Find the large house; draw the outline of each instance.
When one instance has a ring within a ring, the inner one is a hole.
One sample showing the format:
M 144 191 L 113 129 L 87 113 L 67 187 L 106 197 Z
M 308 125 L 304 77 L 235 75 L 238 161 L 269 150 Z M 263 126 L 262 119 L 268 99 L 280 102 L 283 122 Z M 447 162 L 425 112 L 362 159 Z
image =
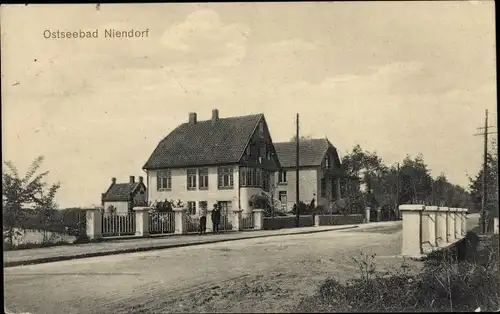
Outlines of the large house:
M 260 114 L 236 117 L 220 118 L 218 110 L 214 109 L 210 120 L 198 121 L 196 113 L 189 113 L 189 120 L 176 128 L 159 143 L 143 167 L 147 174 L 148 198 L 150 202 L 169 200 L 180 200 L 187 203 L 190 214 L 196 214 L 201 207 L 212 209 L 214 204 L 218 204 L 223 214 L 232 209 L 242 209 L 244 213 L 253 210 L 249 199 L 256 194 L 270 193 L 270 186 L 274 185 L 274 175 L 280 166 L 264 115 Z
M 329 208 L 331 202 L 340 198 L 340 179 L 343 173 L 339 156 L 336 149 L 328 139 L 311 139 L 309 140 L 301 140 L 299 144 L 299 196 L 301 201 L 307 204 L 314 199 L 317 205 L 325 208 Z M 291 141 L 289 142 L 282 142 L 274 144 L 281 166 L 280 170 L 275 174 L 276 184 L 274 190 L 274 195 L 288 212 L 296 201 L 296 142 Z
M 130 176 L 128 183 L 117 183 L 116 178 L 112 178 L 111 184 L 105 193 L 103 193 L 101 199 L 105 212 L 110 213 L 125 214 L 133 210 L 134 205 L 141 204 L 145 204 L 146 200 L 146 193 L 147 189 L 143 181 L 143 177 L 139 177 L 139 181 L 135 181 L 135 176 Z

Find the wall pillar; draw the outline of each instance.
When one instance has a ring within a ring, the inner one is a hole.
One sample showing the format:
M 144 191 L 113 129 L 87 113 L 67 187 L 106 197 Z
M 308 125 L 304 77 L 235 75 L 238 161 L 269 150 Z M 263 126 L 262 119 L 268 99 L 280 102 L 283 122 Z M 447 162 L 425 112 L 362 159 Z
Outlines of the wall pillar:
M 450 244 L 455 242 L 455 224 L 456 208 L 449 208 L 448 212 L 447 213 L 447 243 Z
M 263 209 L 255 209 L 253 210 L 254 220 L 254 230 L 262 230 L 263 227 L 264 211 Z
M 242 229 L 242 223 L 241 225 L 242 219 L 242 210 L 240 209 L 238 210 L 233 210 L 233 211 L 232 230 L 237 231 L 241 231 Z
M 186 223 L 187 219 L 187 209 L 185 208 L 175 208 L 173 209 L 174 213 L 174 217 L 175 229 L 174 234 L 186 234 L 187 232 Z
M 214 210 L 210 209 L 207 209 L 206 232 L 213 232 L 212 212 Z
M 404 205 L 400 205 L 399 209 L 402 215 L 403 219 L 402 255 L 410 257 L 418 257 L 422 255 L 421 246 L 421 217 L 422 213 L 425 208 L 425 205 L 414 205 L 406 204 Z
M 368 223 L 370 222 L 370 209 L 371 211 L 370 207 L 366 207 L 365 210 L 365 222 Z
M 315 227 L 319 227 L 320 225 L 320 215 L 315 215 L 314 218 L 314 225 Z
M 468 209 L 464 208 L 462 208 L 462 222 L 461 220 L 462 226 L 461 225 L 462 236 L 464 236 L 464 238 L 467 233 L 467 219 Z
M 441 248 L 446 246 L 447 242 L 447 217 L 448 207 L 438 207 L 438 211 L 436 213 L 436 242 L 438 247 Z
M 498 234 L 499 232 L 499 219 L 498 217 L 494 217 L 493 220 L 493 232 L 494 234 Z
M 455 241 L 456 241 L 462 238 L 462 229 L 461 231 L 462 223 L 462 212 L 463 214 L 462 208 L 455 208 L 454 227 L 454 235 Z
M 147 207 L 134 207 L 133 209 L 135 213 L 136 221 L 136 228 L 135 235 L 138 236 L 145 236 L 143 237 L 149 236 L 149 211 L 153 208 Z
M 422 249 L 423 253 L 429 253 L 435 250 L 437 246 L 436 239 L 436 214 L 438 210 L 438 206 L 426 206 L 422 214 Z
M 90 240 L 94 240 L 102 238 L 102 217 L 104 208 L 100 207 L 94 207 L 86 210 L 86 235 Z

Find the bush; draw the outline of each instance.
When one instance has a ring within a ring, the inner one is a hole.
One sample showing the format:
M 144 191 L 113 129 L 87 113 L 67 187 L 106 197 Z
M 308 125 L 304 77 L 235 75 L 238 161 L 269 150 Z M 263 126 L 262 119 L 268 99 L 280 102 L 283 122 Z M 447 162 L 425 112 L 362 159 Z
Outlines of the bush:
M 306 312 L 386 312 L 467 311 L 473 311 L 479 307 L 484 311 L 498 311 L 500 307 L 500 275 L 498 269 L 498 235 L 489 239 L 490 243 L 483 250 L 466 253 L 466 259 L 460 261 L 460 254 L 434 254 L 425 264 L 423 272 L 411 275 L 408 271 L 408 265 L 404 262 L 396 272 L 381 274 L 377 273 L 373 262 L 375 256 L 368 257 L 364 256 L 360 259 L 354 259 L 360 270 L 360 277 L 349 281 L 344 285 L 333 279 L 328 279 L 323 283 L 314 297 L 303 300 L 297 309 Z

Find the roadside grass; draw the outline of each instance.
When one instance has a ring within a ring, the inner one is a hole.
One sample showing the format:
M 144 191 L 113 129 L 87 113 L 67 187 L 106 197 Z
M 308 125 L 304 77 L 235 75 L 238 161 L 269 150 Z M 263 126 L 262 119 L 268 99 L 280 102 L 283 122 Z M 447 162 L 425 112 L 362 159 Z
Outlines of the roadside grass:
M 378 272 L 374 263 L 375 255 L 369 256 L 363 255 L 359 258 L 353 258 L 353 262 L 358 266 L 360 277 L 341 283 L 333 278 L 326 279 L 320 287 L 315 295 L 301 301 L 296 310 L 302 312 L 434 312 L 473 311 L 479 308 L 483 311 L 500 311 L 500 279 L 498 249 L 499 235 L 490 235 L 481 241 L 475 232 L 469 232 L 464 239 L 454 248 L 448 251 L 430 255 L 424 264 L 423 271 L 417 274 L 410 273 L 408 265 L 405 260 L 399 268 L 389 272 Z

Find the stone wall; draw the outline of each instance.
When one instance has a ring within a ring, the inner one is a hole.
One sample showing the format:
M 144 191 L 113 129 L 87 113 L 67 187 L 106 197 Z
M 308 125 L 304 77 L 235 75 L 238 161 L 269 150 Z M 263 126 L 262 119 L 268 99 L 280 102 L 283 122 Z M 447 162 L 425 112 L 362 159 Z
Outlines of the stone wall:
M 360 214 L 357 214 L 353 215 L 318 215 L 319 225 L 319 226 L 336 225 L 340 225 L 359 224 L 364 222 L 364 216 Z
M 278 217 L 270 218 L 272 217 L 267 217 L 263 219 L 263 230 L 273 230 L 287 228 L 292 228 L 296 227 L 296 216 L 285 216 L 283 217 Z M 299 218 L 299 227 L 310 227 L 314 226 L 314 221 L 312 215 L 300 215 Z

